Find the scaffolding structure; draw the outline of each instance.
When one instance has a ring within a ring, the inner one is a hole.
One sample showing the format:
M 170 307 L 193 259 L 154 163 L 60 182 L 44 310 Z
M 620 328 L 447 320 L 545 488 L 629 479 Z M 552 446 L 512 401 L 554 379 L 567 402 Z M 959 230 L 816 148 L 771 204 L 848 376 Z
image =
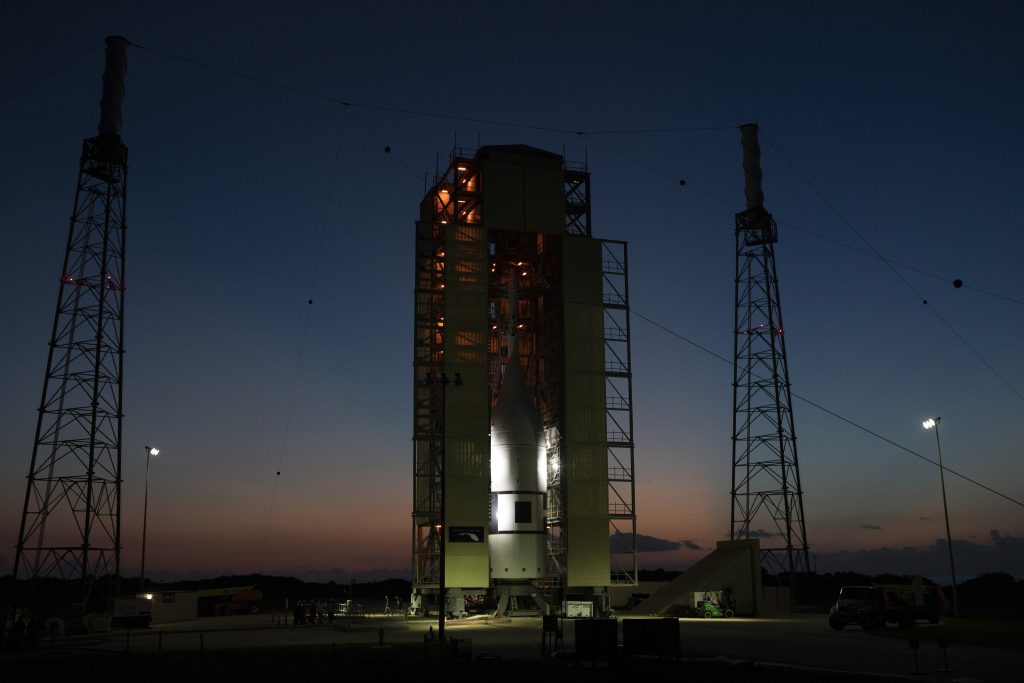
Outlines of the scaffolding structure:
M 809 556 L 802 498 L 786 348 L 774 249 L 778 239 L 777 226 L 771 214 L 764 209 L 756 125 L 742 126 L 747 209 L 736 215 L 736 245 L 733 452 L 731 540 L 760 539 L 763 565 L 770 573 L 788 575 L 791 579 L 809 573 Z
M 605 360 L 605 390 L 608 464 L 610 536 L 612 540 L 612 570 L 611 579 L 613 584 L 634 585 L 638 584 L 638 550 L 636 544 L 636 523 L 633 424 L 633 410 L 628 275 L 628 245 L 621 241 L 602 240 L 602 265 Z
M 107 38 L 107 59 L 99 136 L 84 140 L 73 210 L 58 293 L 14 565 L 14 577 L 29 579 L 33 592 L 39 579 L 56 578 L 64 580 L 71 603 L 86 608 L 117 593 L 120 564 L 121 511 L 122 387 L 124 343 L 125 261 L 127 150 L 120 137 L 126 44 L 123 38 Z
M 478 173 L 472 160 L 456 155 L 445 175 L 436 179 L 429 201 L 424 202 L 428 216 L 422 216 L 416 227 L 415 322 L 414 351 L 414 463 L 413 560 L 414 584 L 424 590 L 437 591 L 442 579 L 441 538 L 443 516 L 446 400 L 447 394 L 445 355 L 446 265 L 449 259 L 447 252 L 449 242 L 466 239 L 480 221 Z
M 548 574 L 536 586 L 550 603 L 565 598 L 571 552 L 577 552 L 576 571 L 591 562 L 579 549 L 600 546 L 607 559 L 610 532 L 614 554 L 601 579 L 577 574 L 584 587 L 637 582 L 635 487 L 633 476 L 633 432 L 626 243 L 594 239 L 591 233 L 590 176 L 585 166 L 568 164 L 558 155 L 517 145 L 469 150 L 454 149 L 448 168 L 437 176 L 421 207 L 416 233 L 414 436 L 413 593 L 425 596 L 424 611 L 438 590 L 441 575 L 444 466 L 454 451 L 460 455 L 449 464 L 457 481 L 448 483 L 449 494 L 462 485 L 462 502 L 448 500 L 447 511 L 462 511 L 462 524 L 475 524 L 475 499 L 465 492 L 477 484 L 474 466 L 481 454 L 487 464 L 489 418 L 509 357 L 507 332 L 514 319 L 522 373 L 541 419 L 548 458 L 546 508 Z M 605 428 L 594 422 L 567 424 L 567 414 L 579 410 L 580 370 L 573 376 L 575 399 L 567 397 L 567 345 L 587 344 L 596 381 L 591 399 L 598 402 Z M 569 549 L 573 524 L 568 510 L 593 499 L 580 477 L 598 477 L 609 498 L 601 533 L 595 534 L 593 522 L 578 521 L 575 550 Z M 566 291 L 573 287 L 588 294 L 597 317 L 572 324 L 566 322 L 568 301 L 583 309 Z M 471 549 L 460 543 L 461 557 L 450 558 L 463 577 L 462 593 L 472 594 Z M 453 376 L 457 369 L 466 380 L 462 390 L 424 381 L 428 377 Z M 538 192 L 531 219 L 517 215 L 523 192 Z M 595 462 L 594 446 L 606 461 L 580 475 L 581 463 Z M 510 279 L 515 278 L 516 311 L 510 311 Z M 584 437 L 579 424 L 595 424 L 598 431 Z M 449 606 L 459 580 L 447 579 Z M 482 443 L 473 430 L 479 428 L 483 409 Z M 485 499 L 483 519 L 491 513 Z M 567 428 L 577 434 L 567 441 Z M 478 391 L 477 375 L 485 386 Z

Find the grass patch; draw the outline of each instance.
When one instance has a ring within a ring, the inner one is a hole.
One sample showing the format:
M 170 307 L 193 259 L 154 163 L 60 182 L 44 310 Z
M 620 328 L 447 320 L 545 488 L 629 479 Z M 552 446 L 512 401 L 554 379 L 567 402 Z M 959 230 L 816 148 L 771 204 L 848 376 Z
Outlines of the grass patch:
M 944 640 L 950 644 L 975 645 L 997 647 L 1024 648 L 1024 620 L 1018 619 L 986 618 L 967 617 L 969 618 L 947 619 L 937 625 L 916 624 L 913 628 L 889 628 L 872 630 L 867 632 L 871 636 L 904 640 L 913 639 L 932 642 Z

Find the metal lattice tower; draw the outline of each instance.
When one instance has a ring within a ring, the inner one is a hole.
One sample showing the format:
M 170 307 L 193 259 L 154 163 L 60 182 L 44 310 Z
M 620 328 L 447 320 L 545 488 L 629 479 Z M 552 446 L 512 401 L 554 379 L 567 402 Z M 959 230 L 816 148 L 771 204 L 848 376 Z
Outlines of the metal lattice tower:
M 746 210 L 736 215 L 736 246 L 733 453 L 731 540 L 760 539 L 763 567 L 776 573 L 786 573 L 791 577 L 809 573 L 809 556 L 803 509 L 784 330 L 774 252 L 778 229 L 772 215 L 764 209 L 761 185 L 760 152 L 755 124 L 748 124 L 741 127 L 744 159 Z
M 108 36 L 99 135 L 84 140 L 78 182 L 57 301 L 14 566 L 14 577 L 29 579 L 34 589 L 39 578 L 59 578 L 66 582 L 71 603 L 87 607 L 91 601 L 116 594 L 121 545 L 120 541 L 123 337 L 125 282 L 125 215 L 127 151 L 120 138 L 127 40 Z

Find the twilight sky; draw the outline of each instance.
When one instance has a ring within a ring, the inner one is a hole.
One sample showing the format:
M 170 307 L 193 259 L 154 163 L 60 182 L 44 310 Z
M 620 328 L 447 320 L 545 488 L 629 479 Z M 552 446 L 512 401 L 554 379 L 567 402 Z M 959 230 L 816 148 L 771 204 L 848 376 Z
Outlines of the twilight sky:
M 255 571 L 337 579 L 408 574 L 411 537 L 411 387 L 413 225 L 427 174 L 458 145 L 525 143 L 590 163 L 595 236 L 629 240 L 632 301 L 638 530 L 681 547 L 642 555 L 644 567 L 688 567 L 729 532 L 732 402 L 730 365 L 664 331 L 664 327 L 727 358 L 733 353 L 734 213 L 743 207 L 739 124 L 760 123 L 766 203 L 781 226 L 777 255 L 793 392 L 931 459 L 935 434 L 921 429 L 922 418 L 940 415 L 944 464 L 1018 501 L 1024 500 L 1022 456 L 1024 295 L 1014 234 L 1024 214 L 1024 49 L 1024 7 L 1013 2 L 539 2 L 457 4 L 400 3 L 8 2 L 0 9 L 0 222 L 5 240 L 0 281 L 4 310 L 0 360 L 0 574 L 12 565 L 82 138 L 96 134 L 105 36 L 122 35 L 140 47 L 129 48 L 124 134 L 129 164 L 122 569 L 138 572 L 146 443 L 162 448 L 151 469 L 146 574 L 158 578 Z M 794 404 L 809 542 L 817 569 L 947 573 L 938 468 L 798 399 Z M 1024 577 L 1024 507 L 948 474 L 946 482 L 960 576 L 1003 570 Z

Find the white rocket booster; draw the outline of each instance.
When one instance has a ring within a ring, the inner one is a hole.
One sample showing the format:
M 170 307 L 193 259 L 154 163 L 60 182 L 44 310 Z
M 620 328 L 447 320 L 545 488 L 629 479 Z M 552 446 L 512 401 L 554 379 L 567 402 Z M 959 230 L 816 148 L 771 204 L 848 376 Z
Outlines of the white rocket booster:
M 491 415 L 491 515 L 489 539 L 491 578 L 496 582 L 522 582 L 544 577 L 546 571 L 546 537 L 544 499 L 547 487 L 546 453 L 539 414 L 524 384 L 517 346 L 517 302 L 515 284 L 517 269 L 510 271 L 510 305 L 509 356 L 497 400 Z

